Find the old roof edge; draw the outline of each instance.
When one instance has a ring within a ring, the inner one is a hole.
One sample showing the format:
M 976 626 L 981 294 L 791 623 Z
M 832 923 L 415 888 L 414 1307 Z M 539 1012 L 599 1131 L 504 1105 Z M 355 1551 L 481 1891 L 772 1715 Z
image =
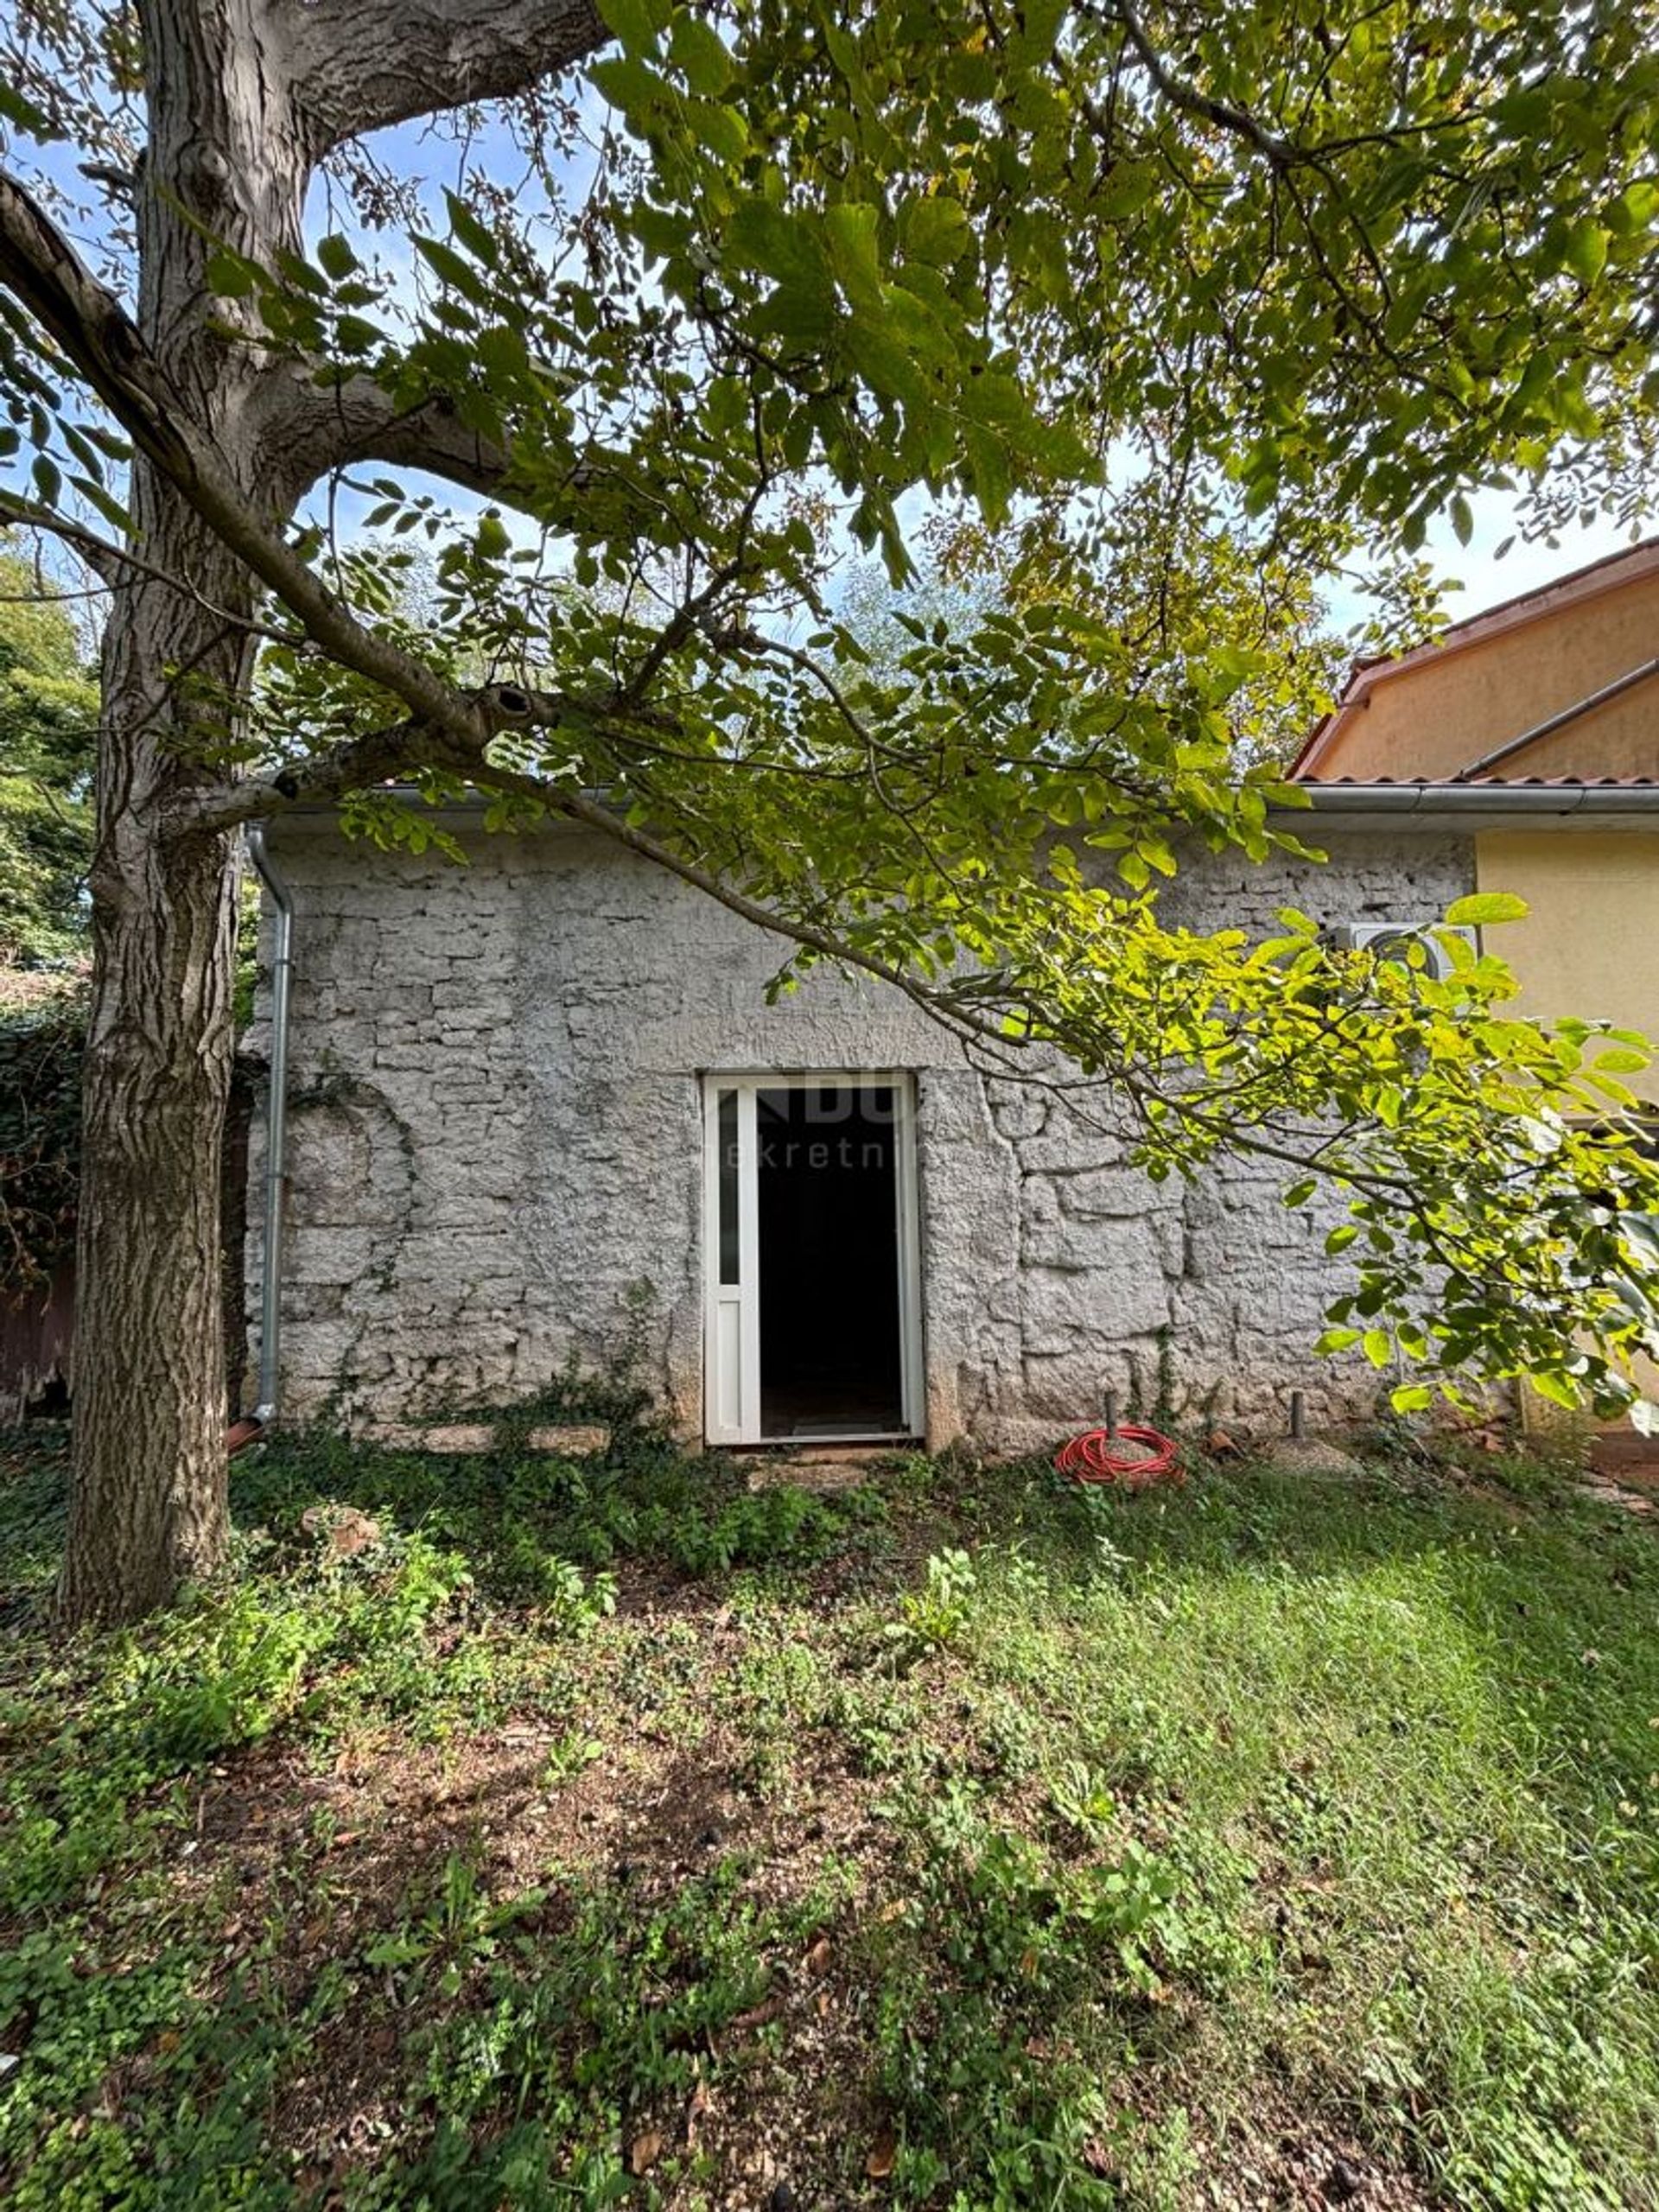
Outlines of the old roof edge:
M 1352 667 L 1336 705 L 1311 729 L 1288 772 L 1294 778 L 1305 777 L 1328 753 L 1339 733 L 1378 684 L 1476 646 L 1584 602 L 1637 583 L 1659 569 L 1659 537 L 1650 537 L 1458 620 L 1433 639 L 1398 654 L 1363 657 Z

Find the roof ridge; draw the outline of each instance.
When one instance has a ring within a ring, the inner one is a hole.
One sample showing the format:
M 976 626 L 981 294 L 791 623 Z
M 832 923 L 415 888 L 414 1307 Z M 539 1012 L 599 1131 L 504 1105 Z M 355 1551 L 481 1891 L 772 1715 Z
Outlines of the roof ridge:
M 1611 568 L 1659 547 L 1659 533 L 1655 533 L 1528 588 L 1496 601 L 1447 624 L 1437 638 L 1421 640 L 1420 645 L 1437 642 L 1490 618 L 1514 611 L 1535 599 L 1541 599 L 1581 582 L 1604 569 Z M 1382 663 L 1404 658 L 1404 654 L 1376 656 Z M 1412 652 L 1421 649 L 1419 645 L 1404 649 Z

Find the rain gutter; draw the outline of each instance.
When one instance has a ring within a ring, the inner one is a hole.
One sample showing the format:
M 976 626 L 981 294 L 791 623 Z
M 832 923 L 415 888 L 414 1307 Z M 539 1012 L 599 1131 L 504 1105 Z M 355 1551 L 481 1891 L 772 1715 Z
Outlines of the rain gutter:
M 1405 817 L 1469 818 L 1520 817 L 1539 821 L 1565 817 L 1659 817 L 1659 784 L 1583 784 L 1357 783 L 1325 784 L 1311 782 L 1299 786 L 1307 793 L 1310 808 L 1282 807 L 1273 810 L 1281 821 L 1292 821 L 1303 813 L 1395 819 Z

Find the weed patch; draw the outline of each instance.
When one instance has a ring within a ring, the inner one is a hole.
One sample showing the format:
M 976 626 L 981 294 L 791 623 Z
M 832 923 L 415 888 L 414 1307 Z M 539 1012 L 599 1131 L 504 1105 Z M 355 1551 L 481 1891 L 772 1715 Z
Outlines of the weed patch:
M 1302 2202 L 1330 2185 L 1361 2205 L 1607 2212 L 1649 2202 L 1659 2158 L 1659 1960 L 1653 1816 L 1659 1793 L 1659 1556 L 1649 1529 L 1576 1497 L 1537 1465 L 1442 1475 L 1393 1454 L 1348 1487 L 1251 1469 L 1133 1500 L 1065 1489 L 1036 1466 L 935 1478 L 913 1459 L 845 1497 L 747 1488 L 732 1462 L 685 1458 L 623 1421 L 610 1456 L 577 1462 L 537 1454 L 509 1427 L 496 1453 L 461 1460 L 296 1437 L 237 1470 L 238 1578 L 140 1630 L 57 1643 L 40 1624 L 61 1515 L 61 1450 L 36 1434 L 0 1451 L 0 1522 L 16 1632 L 0 1676 L 0 2187 L 21 2207 L 232 2207 L 893 2205 L 975 2212 Z

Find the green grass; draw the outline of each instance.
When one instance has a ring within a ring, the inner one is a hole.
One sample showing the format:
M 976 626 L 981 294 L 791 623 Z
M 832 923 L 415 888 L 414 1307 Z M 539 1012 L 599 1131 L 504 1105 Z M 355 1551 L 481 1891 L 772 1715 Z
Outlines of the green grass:
M 1343 2157 L 1398 2203 L 1613 2209 L 1659 2203 L 1659 1656 L 1656 1535 L 1518 1465 L 1440 1477 L 1382 1462 L 1357 1485 L 1249 1468 L 1131 1500 L 1077 1494 L 1036 1465 L 962 1475 L 911 1461 L 844 1498 L 747 1489 L 730 1462 L 690 1460 L 626 1426 L 607 1459 L 563 1463 L 512 1445 L 477 1460 L 376 1452 L 299 1438 L 237 1465 L 238 1580 L 139 1632 L 55 1643 L 40 1613 L 61 1529 L 61 1446 L 38 1435 L 0 1444 L 0 1537 L 13 1640 L 0 1665 L 1 2189 L 17 2207 L 930 2206 L 963 2212 L 1289 2202 Z M 301 1522 L 320 1502 L 371 1513 L 382 1541 L 345 1560 Z

